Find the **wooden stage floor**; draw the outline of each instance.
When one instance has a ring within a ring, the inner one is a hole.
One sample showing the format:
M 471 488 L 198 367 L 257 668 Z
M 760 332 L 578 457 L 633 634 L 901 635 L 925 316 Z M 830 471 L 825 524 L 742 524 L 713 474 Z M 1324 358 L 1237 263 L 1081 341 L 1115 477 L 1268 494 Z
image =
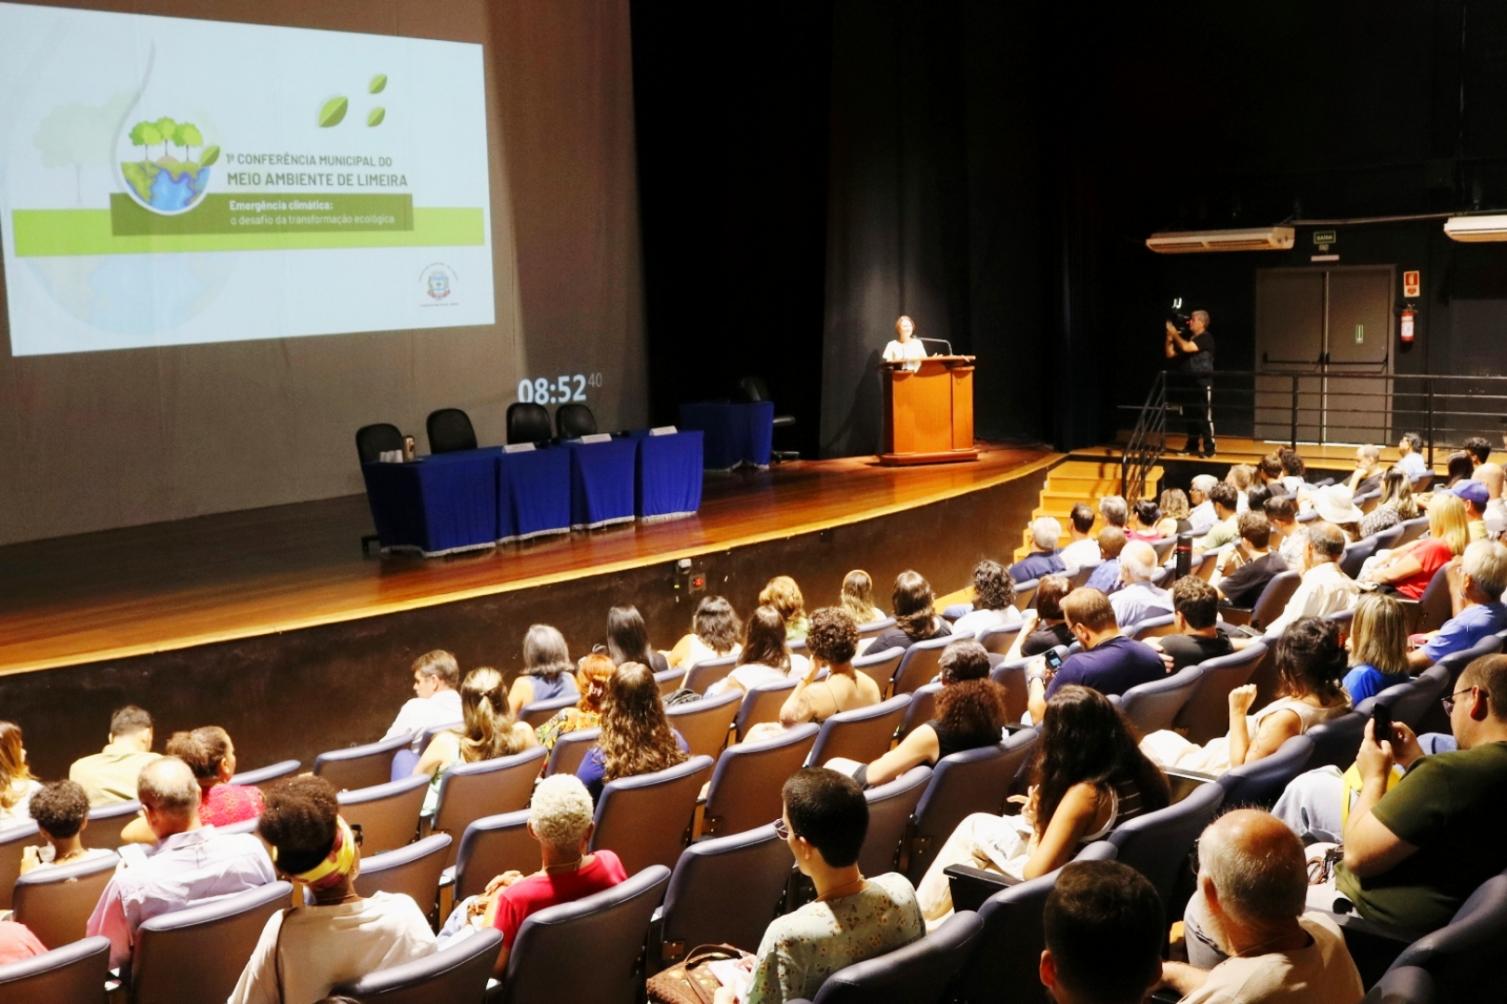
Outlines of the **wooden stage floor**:
M 978 462 L 908 468 L 882 468 L 871 458 L 794 462 L 763 472 L 708 476 L 701 511 L 688 519 L 563 536 L 445 559 L 360 557 L 359 538 L 371 528 L 364 496 L 353 496 L 0 547 L 0 675 L 136 656 L 386 614 L 674 560 L 851 523 L 973 492 L 1039 471 L 1062 457 L 1059 453 L 984 445 Z

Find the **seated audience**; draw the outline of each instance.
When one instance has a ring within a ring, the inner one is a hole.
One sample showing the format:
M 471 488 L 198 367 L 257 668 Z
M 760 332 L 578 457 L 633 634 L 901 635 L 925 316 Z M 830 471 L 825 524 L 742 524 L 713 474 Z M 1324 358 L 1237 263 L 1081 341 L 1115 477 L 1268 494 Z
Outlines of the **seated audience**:
M 1411 480 L 1415 480 L 1431 472 L 1422 454 L 1422 438 L 1418 433 L 1408 432 L 1403 435 L 1397 444 L 1400 456 L 1393 468 L 1402 472 Z
M 858 625 L 872 624 L 886 619 L 887 615 L 873 604 L 873 581 L 868 572 L 861 569 L 850 570 L 845 576 L 840 591 L 840 606 L 851 614 Z
M 1354 504 L 1352 492 L 1346 484 L 1335 484 L 1317 490 L 1311 497 L 1313 508 L 1319 520 L 1326 522 L 1340 529 L 1345 536 L 1347 545 L 1359 539 L 1359 525 L 1365 514 Z
M 989 678 L 990 666 L 988 654 L 977 641 L 959 640 L 948 645 L 939 660 L 942 689 L 936 696 L 936 716 L 911 730 L 894 748 L 867 765 L 842 758 L 833 758 L 824 766 L 854 777 L 861 787 L 878 786 L 896 778 L 917 765 L 933 766 L 942 758 L 956 752 L 994 745 L 1001 741 L 1008 716 L 1004 689 Z
M 412 773 L 430 777 L 431 785 L 425 799 L 423 814 L 432 815 L 437 806 L 443 774 L 455 764 L 485 761 L 518 753 L 538 744 L 534 730 L 509 713 L 503 678 L 500 672 L 490 667 L 478 667 L 466 675 L 461 687 L 462 723 L 460 729 L 446 729 L 435 733 Z
M 101 752 L 78 759 L 70 767 L 69 778 L 81 784 L 90 798 L 91 807 L 130 801 L 136 798 L 137 782 L 143 768 L 160 756 L 150 750 L 153 744 L 153 723 L 150 715 L 141 708 L 129 705 L 115 711 L 112 715 L 108 742 Z
M 606 647 L 615 667 L 631 661 L 648 666 L 656 673 L 666 671 L 670 666 L 665 654 L 653 649 L 649 642 L 646 625 L 635 605 L 613 606 L 608 612 Z
M 1280 457 L 1273 453 L 1262 456 L 1255 466 L 1255 479 L 1257 486 L 1267 488 L 1272 496 L 1279 496 L 1289 494 L 1286 485 L 1282 483 L 1283 469 Z
M 1502 596 L 1507 587 L 1507 548 L 1495 541 L 1476 541 L 1467 546 L 1461 558 L 1447 566 L 1456 614 L 1431 636 L 1423 646 L 1408 653 L 1408 665 L 1415 671 L 1423 669 L 1448 655 L 1466 650 L 1487 637 L 1507 628 L 1507 605 L 1502 604 Z
M 1108 597 L 1118 623 L 1125 629 L 1133 628 L 1143 621 L 1172 614 L 1173 610 L 1171 595 L 1166 589 L 1153 585 L 1152 581 L 1160 571 L 1155 552 L 1151 545 L 1144 541 L 1129 541 L 1121 553 L 1120 562 L 1121 587 Z
M 1363 582 L 1389 587 L 1403 598 L 1415 600 L 1421 597 L 1436 573 L 1455 556 L 1462 554 L 1470 540 L 1466 509 L 1463 502 L 1452 495 L 1444 494 L 1435 496 L 1428 509 L 1429 535 L 1411 541 L 1393 550 L 1385 557 L 1370 561 L 1362 574 Z
M 1473 473 L 1475 465 L 1470 454 L 1464 451 L 1455 451 L 1447 457 L 1445 487 L 1450 488 L 1459 483 L 1470 479 Z
M 446 650 L 436 649 L 419 656 L 411 665 L 414 697 L 406 701 L 384 736 L 415 735 L 431 727 L 453 723 L 461 720 L 461 701 L 457 688 L 460 681 L 459 667 L 455 656 Z
M 1042 516 L 1031 521 L 1030 528 L 1034 551 L 1009 567 L 1009 573 L 1012 579 L 1018 583 L 1036 580 L 1046 575 L 1064 571 L 1066 567 L 1058 548 L 1062 530 L 1060 523 L 1054 517 Z
M 1070 543 L 1063 548 L 1060 555 L 1066 569 L 1075 570 L 1086 565 L 1096 564 L 1101 559 L 1097 541 L 1093 535 L 1092 530 L 1096 517 L 1094 509 L 1086 503 L 1077 503 L 1071 508 L 1069 521 Z
M 1184 1004 L 1259 1004 L 1266 1002 L 1310 1001 L 1328 1004 L 1358 1004 L 1366 991 L 1337 924 L 1323 913 L 1306 912 L 1307 872 L 1302 845 L 1290 831 L 1268 813 L 1254 809 L 1236 809 L 1211 822 L 1198 840 L 1198 886 L 1184 919 L 1190 964 L 1164 962 L 1163 983 L 1182 994 Z
M 1160 898 L 1151 882 L 1128 865 L 1115 861 L 1069 862 L 1058 875 L 1046 900 L 1042 920 L 1045 947 L 1040 959 L 1039 979 L 1055 1004 L 1140 1004 L 1162 975 L 1162 947 L 1167 926 Z
M 657 683 L 651 671 L 641 664 L 627 663 L 618 667 L 611 679 L 603 709 L 598 742 L 587 750 L 576 773 L 595 802 L 607 781 L 650 773 L 674 766 L 686 760 L 688 747 L 684 739 L 667 722 Z
M 11 920 L 0 920 L 0 967 L 46 954 L 48 950 L 25 925 Z
M 1155 541 L 1162 539 L 1159 527 L 1161 520 L 1160 510 L 1154 501 L 1147 499 L 1137 501 L 1131 508 L 1130 518 L 1127 529 L 1128 540 Z
M 935 927 L 953 911 L 946 868 L 956 863 L 998 872 L 1016 879 L 1032 879 L 1068 863 L 1084 845 L 1106 836 L 1118 823 L 1169 804 L 1169 787 L 1164 773 L 1137 749 L 1132 727 L 1104 694 L 1086 686 L 1066 686 L 1054 694 L 1046 710 L 1030 772 L 1031 786 L 1024 810 L 1017 815 L 975 813 L 965 818 L 947 839 L 916 890 L 928 927 Z
M 89 802 L 83 788 L 75 782 L 66 780 L 45 784 L 31 799 L 29 811 L 46 843 L 23 848 L 19 873 L 24 874 L 36 868 L 77 862 L 90 857 L 112 853 L 104 849 L 86 849 L 81 837 L 88 821 Z
M 1215 476 L 1207 474 L 1199 474 L 1192 479 L 1188 493 L 1192 508 L 1188 516 L 1189 532 L 1199 536 L 1206 534 L 1216 521 L 1217 517 L 1208 493 L 1219 481 Z
M 1204 534 L 1193 542 L 1193 549 L 1197 555 L 1223 547 L 1238 538 L 1237 520 L 1239 499 L 1235 487 L 1225 482 L 1219 482 L 1209 487 L 1208 500 L 1214 511 L 1214 522 Z
M 256 818 L 262 810 L 263 796 L 256 786 L 230 784 L 237 768 L 234 747 L 227 733 L 220 726 L 206 726 L 187 732 L 174 733 L 165 747 L 167 755 L 179 758 L 189 766 L 200 786 L 201 794 L 199 816 L 202 826 L 221 826 Z M 138 817 L 122 830 L 122 842 L 152 843 L 156 838 L 144 818 Z
M 752 984 L 746 995 L 747 1004 L 771 1004 L 815 996 L 827 977 L 841 968 L 890 952 L 922 937 L 923 927 L 914 892 L 905 877 L 893 872 L 867 879 L 859 872 L 857 861 L 868 826 L 869 809 L 860 788 L 849 778 L 830 770 L 806 768 L 789 777 L 782 789 L 783 810 L 776 829 L 788 845 L 799 870 L 813 881 L 817 899 L 770 923 L 752 960 Z M 731 988 L 724 987 L 716 993 L 716 1004 L 730 1004 L 735 999 Z
M 1263 485 L 1255 485 L 1245 495 L 1245 506 L 1241 510 L 1242 514 L 1247 511 L 1253 511 L 1264 514 L 1264 505 L 1267 499 L 1271 498 L 1274 494 L 1269 486 Z
M 1101 497 L 1098 507 L 1100 516 L 1106 526 L 1114 526 L 1127 531 L 1128 507 L 1125 499 L 1119 496 L 1112 495 Z
M 1503 499 L 1504 481 L 1504 472 L 1502 467 L 1494 462 L 1478 466 L 1473 476 L 1486 488 L 1488 498 L 1484 512 L 1483 522 L 1486 538 L 1494 540 L 1499 539 L 1507 527 L 1507 502 Z
M 1482 437 L 1469 437 L 1463 445 L 1465 451 L 1470 457 L 1473 465 L 1473 469 L 1488 462 L 1492 448 L 1490 441 Z
M 1145 737 L 1139 748 L 1160 765 L 1214 774 L 1258 762 L 1276 752 L 1287 740 L 1350 710 L 1350 700 L 1340 684 L 1345 668 L 1345 656 L 1337 624 L 1317 618 L 1301 618 L 1288 627 L 1277 641 L 1275 654 L 1279 681 L 1277 698 L 1253 715 L 1248 715 L 1258 687 L 1253 683 L 1234 688 L 1228 695 L 1229 725 L 1227 734 L 1198 746 L 1172 730 L 1161 730 Z
M 360 867 L 359 837 L 340 816 L 336 792 L 331 783 L 308 774 L 284 780 L 268 791 L 266 808 L 259 822 L 258 831 L 275 852 L 278 873 L 307 891 L 312 900 L 272 913 L 226 1004 L 290 1004 L 318 1000 L 339 984 L 432 954 L 436 940 L 422 911 L 410 896 L 379 891 L 363 898 L 354 887 Z
M 1098 589 L 1108 595 L 1117 589 L 1121 582 L 1120 557 L 1128 541 L 1126 533 L 1120 528 L 1110 526 L 1100 530 L 1097 540 L 1102 556 L 1101 562 L 1093 571 L 1085 583 L 1088 587 Z
M 706 596 L 700 600 L 694 614 L 690 633 L 681 638 L 667 656 L 669 668 L 687 669 L 698 662 L 720 658 L 729 655 L 737 656 L 740 650 L 738 639 L 741 629 L 741 624 L 730 603 L 722 596 Z
M 1022 625 L 1005 657 L 1007 662 L 1041 654 L 1057 646 L 1070 646 L 1076 640 L 1062 614 L 1061 601 L 1072 589 L 1068 576 L 1058 574 L 1039 580 L 1032 607 L 1022 612 Z
M 1406 615 L 1401 603 L 1390 596 L 1373 593 L 1360 598 L 1351 621 L 1346 643 L 1349 653 L 1349 667 L 1342 684 L 1355 706 L 1389 687 L 1411 680 L 1407 649 Z
M 1351 490 L 1353 496 L 1367 495 L 1380 489 L 1382 478 L 1387 469 L 1380 459 L 1381 449 L 1375 445 L 1362 445 L 1356 449 L 1355 468 L 1345 483 Z
M 1307 525 L 1305 556 L 1301 566 L 1305 568 L 1298 587 L 1281 614 L 1266 627 L 1267 636 L 1277 636 L 1292 622 L 1303 617 L 1318 617 L 1352 608 L 1359 595 L 1359 587 L 1339 566 L 1346 542 L 1343 532 L 1328 522 L 1315 522 Z
M 122 849 L 122 862 L 103 892 L 86 925 L 87 936 L 101 935 L 110 940 L 109 965 L 114 969 L 130 961 L 137 929 L 142 922 L 199 901 L 259 887 L 275 880 L 272 866 L 260 840 L 250 834 L 227 834 L 202 825 L 198 813 L 201 797 L 200 785 L 188 766 L 176 757 L 160 757 L 142 768 L 135 793 L 157 842 L 149 851 L 137 845 Z
M 1248 494 L 1254 485 L 1255 475 L 1255 468 L 1247 464 L 1236 464 L 1231 466 L 1224 481 L 1235 489 L 1237 498 L 1236 503 L 1237 513 L 1242 513 L 1248 510 Z
M 1218 623 L 1218 595 L 1212 586 L 1195 575 L 1189 575 L 1177 580 L 1171 591 L 1174 615 L 1174 633 L 1144 640 L 1146 644 L 1164 653 L 1171 660 L 1170 673 L 1231 653 L 1233 649 L 1230 639 Z
M 565 697 L 578 697 L 567 645 L 562 633 L 550 625 L 535 624 L 530 626 L 523 641 L 523 671 L 509 689 L 507 701 L 510 714 L 517 716 L 526 705 Z
M 1281 447 L 1277 454 L 1283 470 L 1283 475 L 1281 482 L 1289 494 L 1295 498 L 1307 489 L 1306 478 L 1306 465 L 1303 459 L 1296 450 L 1289 447 Z
M 1473 479 L 1459 482 L 1452 486 L 1449 493 L 1462 501 L 1466 507 L 1466 517 L 1470 540 L 1486 539 L 1487 534 L 1485 519 L 1486 509 L 1490 499 L 1488 491 L 1484 484 L 1479 481 Z
M 601 652 L 594 652 L 579 660 L 576 676 L 576 684 L 580 697 L 575 707 L 562 709 L 535 730 L 539 744 L 551 751 L 560 736 L 570 732 L 596 728 L 600 726 L 600 715 L 610 681 L 616 669 L 611 657 Z
M 810 667 L 806 656 L 790 654 L 787 642 L 786 622 L 778 609 L 768 604 L 757 607 L 746 623 L 740 663 L 727 677 L 711 685 L 706 692 L 707 696 L 733 691 L 744 693 L 758 685 L 783 681 L 793 676 L 804 676 Z M 809 633 L 809 623 L 803 636 Z
M 1068 626 L 1083 650 L 1068 656 L 1054 674 L 1040 662 L 1033 663 L 1028 672 L 1029 704 L 1034 722 L 1040 722 L 1048 701 L 1063 685 L 1078 684 L 1093 688 L 1104 694 L 1119 694 L 1133 686 L 1165 677 L 1165 667 L 1157 650 L 1120 634 L 1114 611 L 1107 596 L 1087 587 L 1074 590 L 1061 602 L 1062 610 Z
M 920 574 L 912 570 L 905 570 L 896 578 L 891 599 L 896 623 L 873 639 L 864 650 L 869 653 L 878 653 L 893 647 L 907 649 L 914 643 L 951 635 L 951 630 L 945 620 L 935 613 L 934 594 L 930 583 Z
M 1380 494 L 1377 504 L 1361 521 L 1359 531 L 1362 537 L 1370 536 L 1406 520 L 1414 519 L 1420 514 L 1417 502 L 1412 493 L 1410 477 L 1399 469 L 1394 469 L 1383 474 L 1381 481 Z
M 1271 524 L 1265 513 L 1258 508 L 1240 514 L 1237 521 L 1239 539 L 1234 547 L 1228 550 L 1218 562 L 1210 581 L 1219 596 L 1236 608 L 1251 609 L 1272 579 L 1287 570 L 1286 562 L 1270 548 Z
M 1307 549 L 1306 526 L 1297 522 L 1298 501 L 1294 495 L 1269 498 L 1263 506 L 1275 538 L 1278 551 L 1288 570 L 1304 572 Z
M 788 643 L 798 643 L 803 641 L 810 624 L 804 606 L 804 598 L 794 578 L 782 575 L 770 579 L 758 596 L 758 604 L 776 608 L 784 619 Z
M 1017 627 L 1022 621 L 1021 615 L 1014 605 L 1015 593 L 1013 580 L 997 561 L 986 559 L 976 564 L 973 571 L 973 609 L 953 623 L 952 633 L 980 635 L 989 629 Z
M 848 612 L 835 608 L 824 608 L 813 613 L 807 640 L 811 666 L 781 707 L 780 724 L 786 727 L 806 722 L 822 722 L 836 713 L 870 706 L 882 700 L 881 688 L 868 675 L 855 671 L 851 663 L 857 649 L 857 628 Z M 828 673 L 824 679 L 818 679 L 824 670 Z
M 1159 538 L 1173 537 L 1185 532 L 1189 532 L 1191 528 L 1188 518 L 1190 511 L 1189 501 L 1185 492 L 1178 488 L 1164 489 L 1158 500 L 1161 519 L 1158 525 Z
M 0 721 L 0 826 L 22 822 L 28 818 L 29 801 L 42 786 L 32 774 L 27 762 L 22 730 L 20 726 L 7 721 Z

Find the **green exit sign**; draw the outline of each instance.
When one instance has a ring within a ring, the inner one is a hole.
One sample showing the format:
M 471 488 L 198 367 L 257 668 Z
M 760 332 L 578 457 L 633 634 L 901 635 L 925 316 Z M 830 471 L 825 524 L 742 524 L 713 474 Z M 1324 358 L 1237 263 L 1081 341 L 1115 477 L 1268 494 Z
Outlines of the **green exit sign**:
M 1323 246 L 1331 245 L 1337 242 L 1337 232 L 1333 230 L 1319 230 L 1313 232 L 1313 244 Z

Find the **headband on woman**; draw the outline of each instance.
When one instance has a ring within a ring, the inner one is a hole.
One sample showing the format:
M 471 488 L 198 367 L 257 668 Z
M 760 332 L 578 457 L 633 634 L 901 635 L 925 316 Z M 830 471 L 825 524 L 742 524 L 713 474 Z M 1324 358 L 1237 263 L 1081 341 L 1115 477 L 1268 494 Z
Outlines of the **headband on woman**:
M 305 884 L 312 890 L 319 891 L 334 886 L 342 879 L 350 875 L 356 865 L 357 845 L 354 835 L 343 817 L 337 816 L 337 829 L 329 854 L 310 869 L 290 876 L 294 881 Z

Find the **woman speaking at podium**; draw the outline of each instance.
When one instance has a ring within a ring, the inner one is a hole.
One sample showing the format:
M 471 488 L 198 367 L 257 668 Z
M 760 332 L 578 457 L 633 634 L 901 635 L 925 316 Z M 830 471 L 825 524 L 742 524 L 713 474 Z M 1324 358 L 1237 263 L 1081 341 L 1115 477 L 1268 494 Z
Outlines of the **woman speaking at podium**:
M 926 357 L 926 351 L 920 340 L 914 336 L 915 324 L 908 315 L 901 315 L 895 322 L 897 338 L 887 343 L 882 357 L 885 362 L 904 362 L 903 370 L 914 373 L 920 369 L 921 360 Z

